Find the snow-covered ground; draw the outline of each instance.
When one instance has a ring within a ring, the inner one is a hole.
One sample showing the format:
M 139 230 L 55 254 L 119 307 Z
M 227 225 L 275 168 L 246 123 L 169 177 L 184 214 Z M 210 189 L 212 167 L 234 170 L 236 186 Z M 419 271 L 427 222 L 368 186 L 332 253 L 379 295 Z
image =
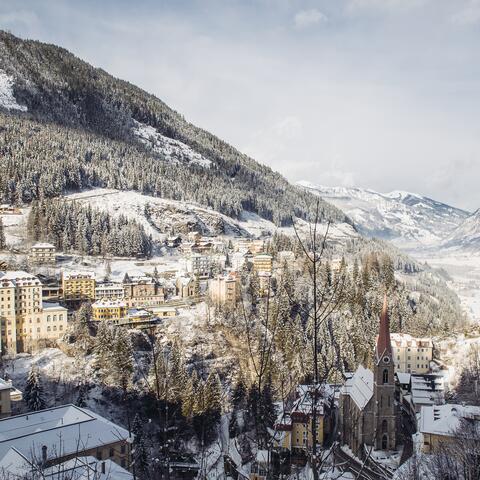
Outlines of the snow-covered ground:
M 27 107 L 19 104 L 16 100 L 14 96 L 13 89 L 13 79 L 8 75 L 4 71 L 0 70 L 0 106 L 9 110 L 14 110 L 27 111 Z
M 149 147 L 155 152 L 160 154 L 166 159 L 170 161 L 178 162 L 195 163 L 204 167 L 209 168 L 212 162 L 200 154 L 196 152 L 190 147 L 182 142 L 165 136 L 158 132 L 154 127 L 135 121 L 135 125 L 133 129 L 134 134 L 140 139 L 140 141 Z
M 5 234 L 7 245 L 15 247 L 22 244 L 25 240 L 26 236 L 26 230 L 28 213 L 30 209 L 28 208 L 20 209 L 22 213 L 17 215 L 9 214 L 0 215 L 2 221 L 5 228 Z

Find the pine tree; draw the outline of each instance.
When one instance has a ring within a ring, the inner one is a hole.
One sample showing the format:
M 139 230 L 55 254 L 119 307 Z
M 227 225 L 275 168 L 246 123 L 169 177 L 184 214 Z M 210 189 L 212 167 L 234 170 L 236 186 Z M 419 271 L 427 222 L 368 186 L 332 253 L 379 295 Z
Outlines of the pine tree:
M 0 216 L 0 250 L 4 250 L 7 248 L 4 230 L 4 227 L 2 218 Z
M 106 322 L 100 322 L 97 330 L 97 334 L 95 338 L 94 349 L 95 356 L 93 364 L 94 368 L 98 370 L 101 378 L 105 379 L 110 370 L 113 343 L 114 337 L 112 329 Z
M 28 407 L 32 411 L 36 411 L 41 410 L 45 408 L 45 403 L 43 397 L 43 390 L 40 379 L 39 373 L 36 367 L 32 365 L 27 380 L 24 393 L 24 400 Z
M 128 331 L 121 327 L 116 329 L 112 349 L 110 369 L 113 383 L 126 391 L 130 385 L 132 379 L 134 368 L 133 349 Z
M 145 442 L 145 436 L 143 428 L 143 423 L 138 413 L 135 416 L 132 426 L 132 432 L 134 437 L 132 454 L 134 467 L 136 476 L 141 480 L 146 478 L 148 473 L 148 454 Z

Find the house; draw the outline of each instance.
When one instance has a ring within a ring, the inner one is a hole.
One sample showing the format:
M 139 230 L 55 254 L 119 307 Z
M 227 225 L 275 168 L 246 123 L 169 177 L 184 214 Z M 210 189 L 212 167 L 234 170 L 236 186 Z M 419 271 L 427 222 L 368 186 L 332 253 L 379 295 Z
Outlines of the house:
M 395 369 L 397 372 L 416 373 L 428 373 L 430 370 L 430 363 L 433 359 L 433 341 L 429 338 L 415 338 L 410 335 L 401 333 L 392 333 L 391 338 L 393 356 L 395 363 Z
M 126 274 L 123 280 L 124 295 L 124 299 L 128 307 L 140 307 L 155 306 L 163 304 L 165 301 L 165 297 L 164 286 L 157 280 L 152 277 L 144 275 L 132 276 Z
M 269 454 L 268 450 L 258 450 L 255 456 L 255 460 L 252 463 L 251 467 L 250 480 L 266 480 L 269 472 Z
M 454 404 L 447 404 L 443 405 L 435 405 L 422 407 L 420 415 L 418 431 L 421 433 L 423 442 L 421 448 L 423 453 L 432 453 L 444 443 L 448 443 L 456 436 L 456 432 L 463 427 L 462 423 L 467 422 L 471 424 L 476 424 L 480 429 L 480 407 Z
M 182 276 L 177 278 L 176 283 L 176 295 L 182 298 L 194 298 L 198 289 L 198 281 L 192 276 Z
M 11 416 L 12 410 L 11 406 L 12 402 L 18 401 L 22 400 L 22 394 L 18 389 L 14 388 L 11 381 L 7 381 L 3 379 L 0 379 L 0 418 L 3 418 Z
M 171 248 L 176 248 L 180 246 L 182 242 L 182 240 L 180 236 L 176 235 L 172 235 L 172 236 L 167 237 L 166 241 L 166 245 Z
M 55 265 L 56 259 L 56 251 L 55 246 L 49 243 L 37 243 L 30 247 L 29 258 L 29 262 L 33 265 Z
M 42 284 L 37 277 L 22 271 L 0 272 L 0 322 L 2 346 L 3 352 L 14 353 L 27 351 L 35 347 L 43 340 L 54 341 L 61 337 L 66 331 L 68 310 L 57 303 L 43 303 L 42 292 Z
M 99 300 L 92 304 L 92 319 L 95 321 L 103 321 L 118 320 L 125 317 L 127 315 L 128 307 L 125 301 L 121 300 Z
M 171 317 L 176 316 L 178 315 L 178 311 L 176 307 L 167 305 L 162 305 L 164 306 L 153 307 L 148 310 L 155 316 L 158 317 Z
M 119 283 L 108 282 L 99 284 L 95 287 L 95 300 L 116 300 L 124 298 L 125 292 L 123 284 Z
M 208 289 L 209 295 L 212 301 L 217 305 L 226 305 L 231 307 L 235 305 L 240 297 L 240 279 L 236 272 L 231 272 L 225 275 L 219 275 L 214 278 L 209 280 Z
M 391 343 L 387 302 L 387 297 L 385 296 L 380 323 L 380 329 L 376 345 L 373 371 L 360 365 L 357 370 L 345 383 L 340 392 L 339 404 L 340 430 L 342 442 L 347 445 L 355 455 L 362 457 L 364 452 L 364 446 L 371 446 L 376 450 L 395 450 L 397 446 L 396 425 L 398 414 L 398 408 L 395 401 L 395 385 L 393 352 Z
M 81 303 L 95 300 L 95 288 L 96 284 L 94 272 L 87 272 L 73 271 L 71 272 L 62 272 L 62 294 L 65 302 L 74 306 L 80 306 Z
M 0 474 L 9 478 L 25 479 L 40 478 L 46 480 L 127 480 L 134 480 L 134 475 L 111 460 L 106 460 L 100 461 L 92 456 L 76 457 L 56 465 L 44 467 L 40 459 L 33 459 L 23 455 L 13 448 L 11 448 L 0 461 Z
M 75 458 L 94 457 L 99 461 L 107 460 L 115 463 L 123 468 L 127 468 L 130 464 L 130 447 L 132 439 L 127 430 L 95 413 L 89 410 L 71 404 L 14 416 L 0 420 L 0 463 L 8 470 L 23 467 L 12 461 L 12 455 L 18 454 L 32 465 L 40 464 L 45 468 L 61 465 L 65 462 Z

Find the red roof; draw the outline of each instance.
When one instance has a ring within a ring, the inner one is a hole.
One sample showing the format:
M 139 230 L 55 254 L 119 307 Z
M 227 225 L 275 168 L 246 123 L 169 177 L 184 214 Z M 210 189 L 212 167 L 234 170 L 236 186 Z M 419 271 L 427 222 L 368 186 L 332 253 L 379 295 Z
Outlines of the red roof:
M 387 352 L 390 356 L 392 353 L 392 349 L 390 335 L 390 329 L 388 312 L 387 299 L 387 295 L 385 294 L 381 317 L 380 322 L 379 334 L 376 349 L 376 353 L 377 359 L 382 358 Z

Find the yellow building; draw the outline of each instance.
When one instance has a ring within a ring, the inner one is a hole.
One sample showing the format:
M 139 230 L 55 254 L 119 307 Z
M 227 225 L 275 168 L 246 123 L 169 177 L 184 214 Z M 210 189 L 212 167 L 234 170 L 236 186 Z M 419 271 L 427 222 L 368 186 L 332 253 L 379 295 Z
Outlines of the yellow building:
M 95 298 L 95 288 L 96 284 L 95 280 L 95 276 L 93 272 L 62 272 L 62 287 L 63 297 L 66 302 L 79 303 L 86 301 L 93 301 Z
M 451 441 L 463 426 L 462 422 L 475 423 L 480 426 L 480 407 L 476 406 L 451 404 L 443 404 L 445 405 L 427 406 L 422 407 L 419 422 L 418 430 L 422 435 L 423 440 L 422 449 L 422 453 L 434 453 L 436 449 L 442 445 Z
M 253 257 L 253 268 L 255 273 L 263 272 L 272 274 L 273 259 L 271 255 L 263 253 L 259 253 Z
M 277 447 L 283 449 L 299 453 L 307 450 L 311 448 L 313 443 L 313 434 L 314 430 L 312 400 L 314 391 L 314 385 L 301 385 L 297 387 L 291 410 L 284 415 L 282 422 L 276 425 L 275 443 Z M 333 391 L 329 386 L 318 387 L 318 394 L 319 398 L 317 402 L 316 411 L 317 422 L 316 437 L 318 445 L 322 445 L 325 439 L 325 435 L 330 431 L 329 424 L 326 420 L 330 410 L 330 404 L 333 397 Z
M 415 338 L 410 335 L 401 333 L 391 333 L 391 340 L 393 357 L 396 372 L 413 373 L 423 374 L 430 372 L 430 363 L 433 359 L 433 341 L 429 338 Z
M 128 309 L 127 305 L 124 301 L 118 300 L 101 300 L 92 304 L 92 318 L 94 321 L 111 320 L 117 320 L 123 318 L 127 315 Z
M 26 351 L 35 347 L 41 339 L 53 341 L 59 338 L 64 334 L 67 324 L 67 310 L 57 304 L 43 304 L 42 295 L 42 284 L 38 278 L 26 272 L 20 271 L 0 272 L 0 321 L 2 345 L 2 351 L 6 353 L 14 353 Z
M 218 275 L 216 278 L 209 280 L 209 295 L 212 301 L 218 305 L 222 305 L 235 306 L 240 296 L 240 283 L 238 275 L 234 272 L 231 272 L 226 275 Z

